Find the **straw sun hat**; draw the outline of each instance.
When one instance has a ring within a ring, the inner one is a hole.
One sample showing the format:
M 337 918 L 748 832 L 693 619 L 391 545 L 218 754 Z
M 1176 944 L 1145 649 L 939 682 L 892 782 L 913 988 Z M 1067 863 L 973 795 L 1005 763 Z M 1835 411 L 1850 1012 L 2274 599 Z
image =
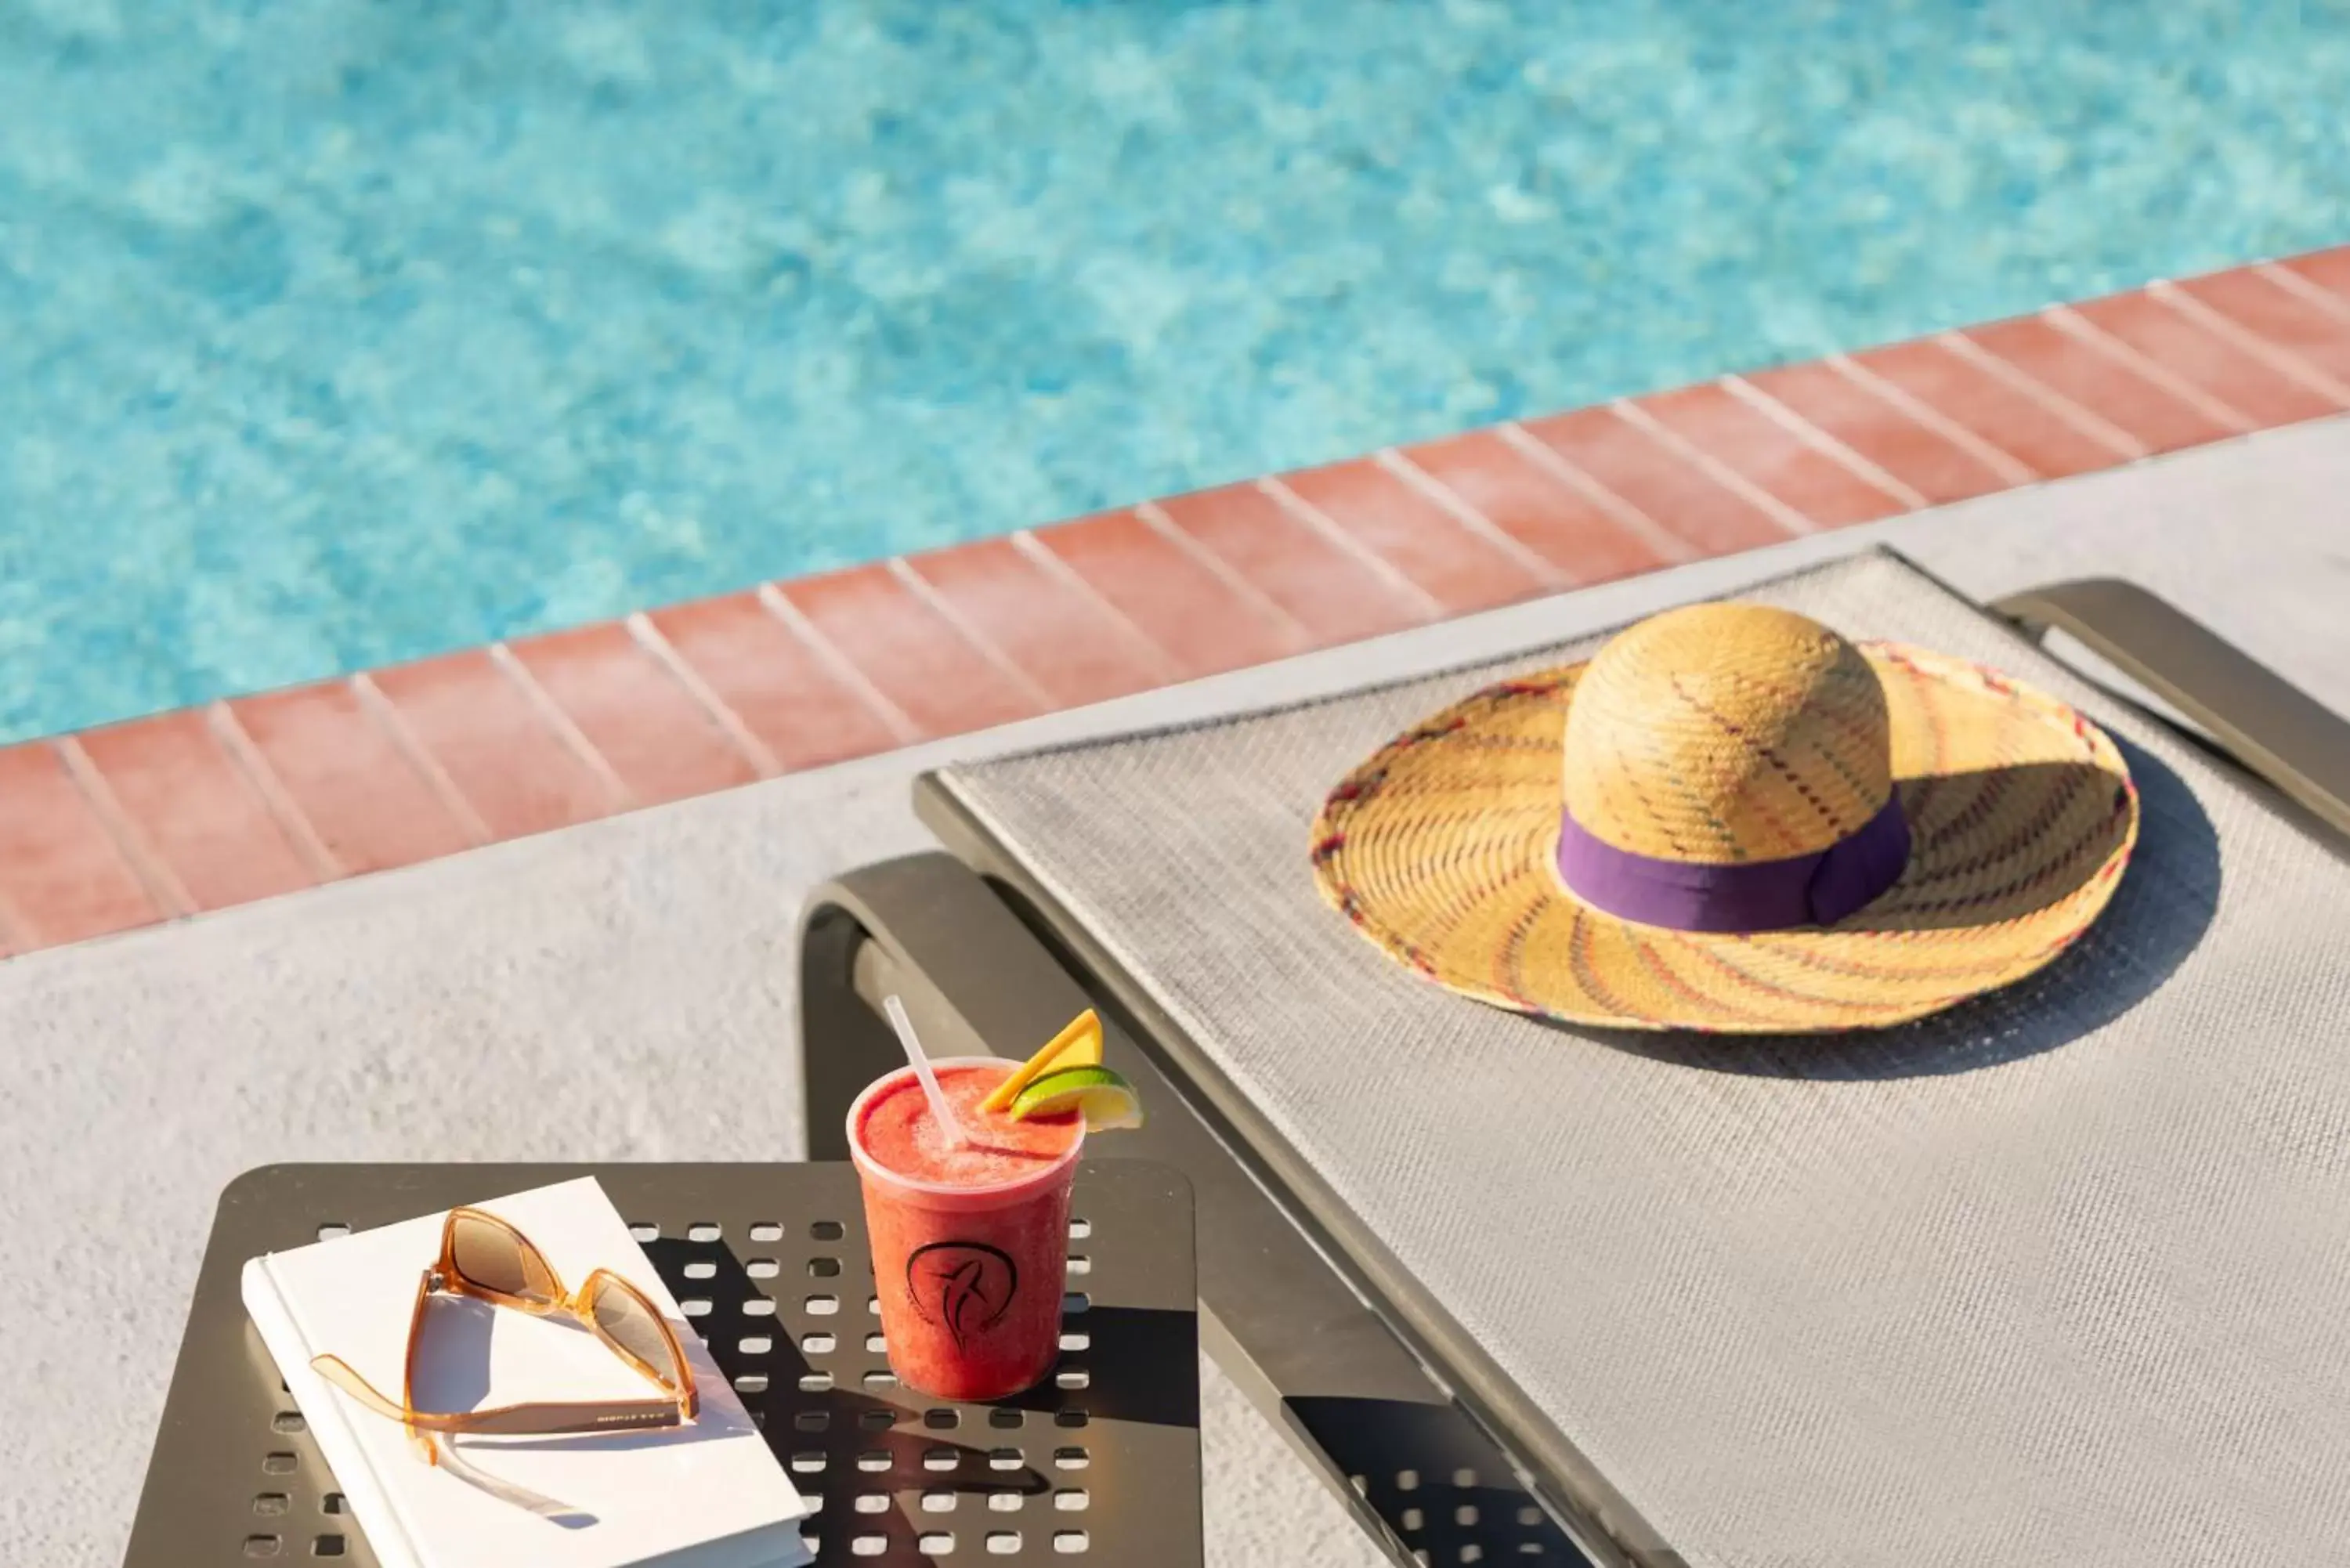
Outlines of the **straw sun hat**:
M 1856 645 L 1799 614 L 1755 606 L 1711 603 L 1661 614 L 1621 632 L 1589 660 L 1487 687 L 1388 743 L 1332 791 L 1314 827 L 1312 859 L 1321 892 L 1376 945 L 1438 984 L 1499 1005 L 1578 1024 L 1739 1033 L 1822 1032 L 1889 1025 L 1935 1012 L 2038 971 L 2084 932 L 2109 900 L 2138 834 L 2139 804 L 2124 759 L 2103 731 L 2057 701 L 1980 666 L 1899 644 Z

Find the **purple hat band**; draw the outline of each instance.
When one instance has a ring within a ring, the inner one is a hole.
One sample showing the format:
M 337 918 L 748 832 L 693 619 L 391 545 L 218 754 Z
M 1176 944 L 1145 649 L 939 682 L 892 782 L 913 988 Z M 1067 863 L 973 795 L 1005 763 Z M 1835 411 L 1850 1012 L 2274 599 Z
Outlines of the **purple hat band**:
M 1583 901 L 1605 912 L 1638 923 L 1687 931 L 1755 932 L 1835 923 L 1866 906 L 1897 882 L 1909 857 L 1910 834 L 1896 792 L 1866 825 L 1819 852 L 1767 861 L 1720 864 L 1666 860 L 1607 845 L 1564 813 L 1555 864 L 1563 882 Z

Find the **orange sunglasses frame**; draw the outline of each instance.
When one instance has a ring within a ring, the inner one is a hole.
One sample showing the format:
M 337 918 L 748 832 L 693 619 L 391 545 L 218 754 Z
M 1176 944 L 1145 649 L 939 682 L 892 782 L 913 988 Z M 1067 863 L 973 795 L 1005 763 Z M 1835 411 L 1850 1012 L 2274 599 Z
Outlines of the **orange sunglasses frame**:
M 698 1416 L 699 1399 L 691 1365 L 670 1322 L 634 1283 L 603 1267 L 588 1275 L 577 1293 L 567 1292 L 544 1253 L 515 1227 L 480 1208 L 458 1207 L 444 1220 L 438 1259 L 420 1277 L 405 1351 L 401 1399 L 396 1404 L 336 1355 L 314 1355 L 311 1367 L 374 1413 L 401 1422 L 431 1464 L 439 1462 L 432 1435 L 599 1435 L 684 1425 Z M 569 1316 L 657 1386 L 676 1390 L 658 1399 L 523 1403 L 460 1412 L 433 1412 L 416 1409 L 413 1392 L 417 1360 L 427 1306 L 435 1293 L 466 1296 L 536 1316 Z M 509 1236 L 520 1256 L 535 1261 L 553 1289 L 551 1300 L 534 1300 L 493 1289 L 462 1273 L 454 1258 L 457 1227 L 466 1220 L 489 1225 Z M 593 1304 L 603 1281 L 627 1293 L 658 1327 L 677 1374 L 673 1382 L 623 1345 L 596 1320 Z

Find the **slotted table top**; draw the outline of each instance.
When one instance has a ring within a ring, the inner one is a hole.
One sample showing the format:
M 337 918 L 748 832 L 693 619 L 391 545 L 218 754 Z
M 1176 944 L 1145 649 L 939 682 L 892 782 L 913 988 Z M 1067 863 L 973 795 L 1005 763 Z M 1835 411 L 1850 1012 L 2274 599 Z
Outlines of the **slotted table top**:
M 1076 1181 L 1061 1360 L 1050 1380 L 1024 1395 L 987 1406 L 935 1401 L 898 1386 L 882 1351 L 857 1179 L 848 1165 L 277 1165 L 246 1174 L 223 1193 L 125 1561 L 126 1568 L 168 1568 L 328 1557 L 375 1568 L 371 1552 L 241 1305 L 237 1271 L 255 1254 L 586 1174 L 600 1179 L 815 1511 L 803 1527 L 820 1563 L 899 1567 L 967 1561 L 1022 1564 L 1104 1562 L 1143 1568 L 1190 1568 L 1201 1562 L 1198 1358 L 1191 1192 L 1178 1172 L 1141 1161 L 1087 1161 Z

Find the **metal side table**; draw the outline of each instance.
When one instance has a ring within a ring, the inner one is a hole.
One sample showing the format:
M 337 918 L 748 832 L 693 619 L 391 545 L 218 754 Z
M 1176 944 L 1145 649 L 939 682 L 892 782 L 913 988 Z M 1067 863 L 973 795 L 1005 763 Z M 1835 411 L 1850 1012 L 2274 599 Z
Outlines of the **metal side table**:
M 817 1564 L 916 1568 L 941 1561 L 1199 1568 L 1202 1546 L 1191 1191 L 1180 1173 L 1149 1162 L 1112 1159 L 1084 1163 L 1075 1190 L 1061 1361 L 1053 1376 L 1028 1394 L 983 1406 L 932 1400 L 898 1386 L 881 1348 L 857 1177 L 847 1165 L 287 1165 L 247 1172 L 223 1193 L 125 1558 L 126 1568 L 161 1568 L 335 1557 L 369 1568 L 376 1562 L 239 1300 L 239 1270 L 249 1256 L 588 1174 L 602 1182 L 814 1511 L 802 1526 Z

